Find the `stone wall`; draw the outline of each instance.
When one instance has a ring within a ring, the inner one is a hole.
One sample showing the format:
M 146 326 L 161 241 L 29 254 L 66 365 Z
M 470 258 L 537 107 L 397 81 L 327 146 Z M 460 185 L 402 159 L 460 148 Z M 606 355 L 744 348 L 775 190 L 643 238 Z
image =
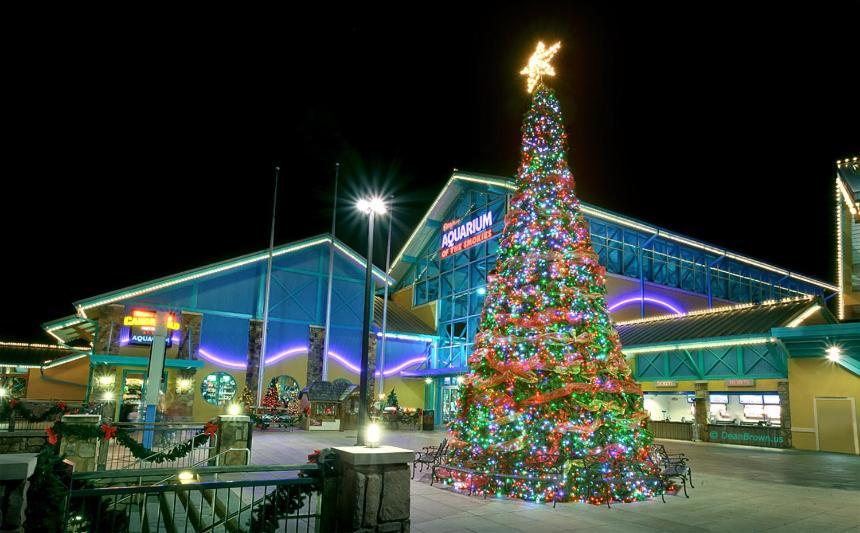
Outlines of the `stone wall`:
M 27 453 L 39 453 L 47 442 L 47 436 L 44 430 L 32 431 L 0 432 L 0 454 Z
M 385 446 L 374 449 L 361 447 L 333 448 L 339 458 L 337 466 L 340 477 L 336 493 L 335 530 L 340 531 L 365 532 L 408 532 L 410 528 L 410 479 L 408 461 L 412 459 L 413 451 Z
M 116 304 L 110 304 L 105 307 L 98 321 L 98 327 L 97 334 L 94 345 L 94 352 L 97 354 L 118 354 L 119 350 L 120 330 L 122 325 L 125 306 Z
M 263 320 L 250 319 L 249 324 L 249 336 L 247 362 L 245 381 L 245 386 L 252 394 L 255 399 L 256 397 L 258 385 L 258 376 L 262 346 Z
M 201 313 L 182 311 L 181 315 L 180 326 L 181 342 L 178 348 L 178 359 L 186 359 L 197 360 L 201 336 L 201 332 L 203 316 Z
M 309 348 L 307 362 L 306 383 L 304 384 L 308 385 L 322 380 L 323 360 L 323 355 L 325 339 L 325 328 L 316 326 L 309 326 Z

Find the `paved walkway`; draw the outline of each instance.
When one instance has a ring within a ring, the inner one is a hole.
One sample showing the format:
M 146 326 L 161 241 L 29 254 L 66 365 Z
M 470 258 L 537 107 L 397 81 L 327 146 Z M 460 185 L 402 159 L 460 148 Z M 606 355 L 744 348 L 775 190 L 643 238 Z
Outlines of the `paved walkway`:
M 662 441 L 672 453 L 681 452 L 690 455 L 695 489 L 689 489 L 690 497 L 668 496 L 665 505 L 660 500 L 616 505 L 611 509 L 578 503 L 559 504 L 555 509 L 548 505 L 513 500 L 470 497 L 436 485 L 430 487 L 426 477 L 411 483 L 412 532 L 514 532 L 593 531 L 597 532 L 714 531 L 737 533 L 752 531 L 787 532 L 827 531 L 860 531 L 860 457 L 847 455 L 669 441 Z M 255 432 L 252 462 L 262 464 L 306 462 L 306 455 L 316 448 L 355 444 L 355 432 L 306 432 L 297 430 L 291 433 Z M 384 443 L 411 449 L 438 443 L 445 435 L 441 432 L 428 433 L 399 431 L 385 433 Z

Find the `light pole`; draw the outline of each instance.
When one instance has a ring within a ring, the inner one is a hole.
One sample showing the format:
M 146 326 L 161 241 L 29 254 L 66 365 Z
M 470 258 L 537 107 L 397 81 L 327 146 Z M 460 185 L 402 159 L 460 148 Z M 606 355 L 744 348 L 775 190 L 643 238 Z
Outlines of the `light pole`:
M 387 209 L 383 200 L 378 197 L 359 200 L 356 205 L 359 210 L 368 216 L 368 248 L 366 260 L 366 267 L 363 322 L 361 342 L 361 362 L 360 369 L 358 430 L 356 446 L 363 446 L 365 442 L 368 413 L 368 376 L 369 354 L 369 342 L 371 314 L 372 280 L 372 271 L 373 265 L 372 260 L 374 220 L 376 215 L 384 215 Z

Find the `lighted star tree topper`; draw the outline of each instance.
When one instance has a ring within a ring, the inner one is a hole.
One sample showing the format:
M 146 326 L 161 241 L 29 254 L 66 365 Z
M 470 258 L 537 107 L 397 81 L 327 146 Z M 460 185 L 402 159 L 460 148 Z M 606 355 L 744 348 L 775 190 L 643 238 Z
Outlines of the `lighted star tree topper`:
M 656 469 L 648 457 L 651 438 L 644 428 L 643 396 L 622 354 L 620 340 L 606 309 L 605 272 L 592 247 L 588 227 L 574 191 L 574 180 L 567 161 L 567 140 L 556 95 L 543 81 L 556 73 L 550 62 L 560 47 L 559 43 L 547 48 L 541 43 L 521 73 L 527 76 L 532 102 L 523 122 L 521 157 L 516 190 L 507 213 L 496 268 L 487 277 L 487 292 L 480 325 L 459 400 L 457 418 L 450 424 L 451 465 L 460 469 L 436 470 L 455 484 L 467 484 L 479 492 L 543 501 L 630 501 L 646 498 L 655 491 Z

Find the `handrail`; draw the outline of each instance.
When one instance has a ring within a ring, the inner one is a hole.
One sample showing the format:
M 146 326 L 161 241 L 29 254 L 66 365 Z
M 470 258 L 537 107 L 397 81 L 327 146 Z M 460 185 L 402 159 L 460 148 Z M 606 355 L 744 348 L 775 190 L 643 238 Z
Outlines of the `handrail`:
M 200 482 L 184 485 L 158 485 L 115 487 L 106 487 L 73 489 L 69 492 L 71 497 L 103 496 L 145 493 L 160 493 L 182 491 L 193 491 L 212 490 L 226 488 L 238 488 L 258 486 L 291 484 L 300 485 L 311 485 L 316 483 L 319 479 L 311 477 L 295 477 L 297 478 L 238 480 Z
M 152 458 L 162 454 L 167 453 L 176 448 L 191 442 L 192 448 L 192 452 L 196 449 L 193 445 L 195 440 L 199 435 L 196 435 L 176 443 L 170 446 L 153 453 L 148 456 L 136 460 L 124 468 L 128 469 L 134 469 L 135 466 L 143 464 Z M 217 435 L 210 435 L 209 439 L 213 440 L 217 439 Z M 211 445 L 209 449 L 217 445 L 217 443 Z M 203 444 L 198 448 L 203 450 Z
M 301 464 L 261 465 L 231 465 L 196 467 L 191 467 L 184 469 L 196 474 L 235 473 L 250 473 L 267 472 L 290 471 L 314 471 L 318 469 L 318 465 L 314 463 L 303 463 Z M 125 471 L 103 471 L 99 472 L 76 472 L 72 474 L 73 479 L 92 479 L 107 478 L 140 477 Z M 157 468 L 142 470 L 148 475 L 153 475 L 176 473 L 176 467 L 171 468 Z

